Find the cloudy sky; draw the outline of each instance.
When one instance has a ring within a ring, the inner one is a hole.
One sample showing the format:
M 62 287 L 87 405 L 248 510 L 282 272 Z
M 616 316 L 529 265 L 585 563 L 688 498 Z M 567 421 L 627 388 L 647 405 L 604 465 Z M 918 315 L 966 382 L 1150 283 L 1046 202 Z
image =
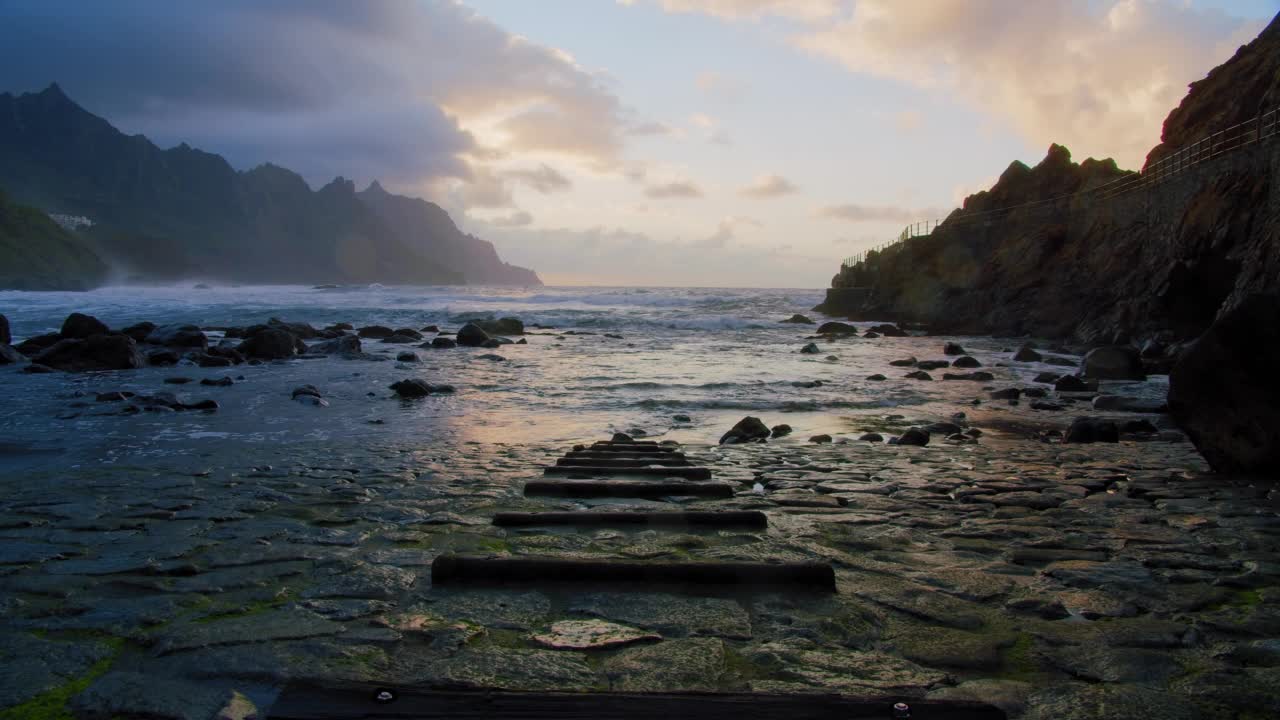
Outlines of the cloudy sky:
M 56 80 L 72 98 L 128 133 L 142 133 L 164 146 L 185 142 L 225 156 L 240 170 L 269 161 L 300 171 L 315 188 L 339 175 L 441 203 L 462 227 L 494 242 L 505 259 L 537 269 L 548 283 L 825 287 L 843 257 L 894 236 L 908 222 L 944 216 L 969 193 L 986 187 L 1015 158 L 1034 165 L 1053 141 L 1067 145 L 1076 157 L 1111 157 L 1134 169 L 1159 138 L 1160 123 L 1193 81 L 1224 60 L 1280 11 L 1280 0 L 880 0 L 223 0 L 219 2 L 0 0 L 0 91 L 36 91 Z

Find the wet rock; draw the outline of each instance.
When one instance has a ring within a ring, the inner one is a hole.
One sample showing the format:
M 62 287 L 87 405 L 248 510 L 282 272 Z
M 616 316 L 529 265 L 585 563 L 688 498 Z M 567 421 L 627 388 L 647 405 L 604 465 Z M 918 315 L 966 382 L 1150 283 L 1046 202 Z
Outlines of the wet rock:
M 956 359 L 951 364 L 952 367 L 963 368 L 975 368 L 983 366 L 981 362 L 971 356 L 966 355 Z
M 1280 387 L 1280 376 L 1276 372 L 1280 357 L 1280 296 L 1251 295 L 1217 320 L 1181 357 L 1170 376 L 1169 403 L 1173 418 L 1216 472 L 1280 473 Z
M 1033 380 L 1033 382 L 1044 384 L 1055 384 L 1062 376 L 1058 374 L 1048 372 L 1044 372 L 1038 374 Z
M 750 617 L 746 610 L 735 600 L 722 598 L 669 595 L 657 593 L 620 593 L 598 592 L 574 596 L 569 603 L 569 611 L 576 614 L 593 616 L 661 633 L 665 636 L 715 636 L 733 639 L 746 639 L 752 636 Z
M 150 365 L 157 366 L 169 366 L 176 365 L 181 359 L 178 353 L 170 350 L 148 352 L 147 361 Z
M 593 687 L 600 681 L 582 653 L 567 651 L 532 649 L 511 649 L 499 647 L 487 647 L 478 649 L 467 649 L 435 664 L 436 683 L 487 689 L 534 691 L 565 690 L 582 691 Z
M 454 387 L 447 385 L 433 385 L 419 379 L 407 379 L 391 384 L 390 388 L 403 398 L 419 398 L 434 394 L 453 393 Z
M 985 678 L 963 682 L 953 687 L 947 687 L 932 691 L 926 697 L 930 700 L 950 702 L 973 702 L 990 704 L 1003 711 L 1010 717 L 1018 717 L 1025 711 L 1028 697 L 1034 692 L 1035 688 L 1033 684 L 1021 681 L 991 678 Z
M 1077 417 L 1066 432 L 1063 442 L 1068 443 L 1084 443 L 1105 442 L 1112 443 L 1119 442 L 1119 430 L 1115 422 L 1091 417 Z
M 301 339 L 289 332 L 281 329 L 266 328 L 257 331 L 237 347 L 238 351 L 249 358 L 265 360 L 285 359 L 306 352 L 307 348 Z
M 6 629 L 0 636 L 0 695 L 0 707 L 10 709 L 39 695 L 63 686 L 85 674 L 94 664 L 112 657 L 112 650 L 106 643 L 69 641 L 59 642 L 39 638 L 27 633 L 19 633 Z M 25 716 L 14 712 L 13 717 L 41 717 L 33 712 Z
M 301 608 L 285 608 L 206 622 L 189 622 L 166 626 L 156 635 L 153 650 L 156 655 L 165 655 L 182 651 L 229 645 L 300 639 L 337 635 L 346 631 L 346 627 Z
M 1040 362 L 1044 357 L 1038 352 L 1032 348 L 1024 345 L 1013 355 L 1013 360 L 1020 362 Z
M 870 330 L 878 333 L 886 337 L 906 337 L 908 334 L 897 326 L 892 324 L 882 324 L 871 327 Z
M 1127 561 L 1102 562 L 1075 560 L 1051 563 L 1045 570 L 1044 574 L 1057 580 L 1067 586 L 1084 589 L 1104 589 L 1110 591 L 1128 591 L 1146 593 L 1151 591 L 1153 582 L 1152 572 L 1139 563 Z
M 1135 684 L 1082 684 L 1057 685 L 1031 695 L 1027 701 L 1028 710 L 1024 720 L 1132 720 L 1136 718 L 1159 718 L 1163 720 L 1196 720 L 1201 717 L 1195 707 L 1182 698 L 1163 690 Z
M 660 635 L 613 623 L 600 620 L 569 620 L 553 623 L 548 631 L 533 635 L 531 639 L 538 644 L 555 650 L 597 650 L 612 649 L 641 642 L 654 642 L 662 639 Z
M 456 341 L 458 345 L 470 347 L 484 347 L 492 339 L 486 331 L 474 323 L 469 322 L 462 326 L 459 330 L 456 336 Z
M 26 357 L 33 357 L 45 349 L 51 347 L 63 339 L 61 335 L 57 333 L 52 333 L 44 335 L 29 338 L 14 346 L 14 349 Z
M 487 353 L 476 356 L 476 360 L 484 360 L 494 362 L 505 362 L 508 360 L 503 356 L 492 353 Z
M 0 313 L 0 345 L 9 345 L 12 343 L 12 339 L 9 322 L 6 316 Z M 803 317 L 801 316 L 792 316 L 795 317 Z
M 301 596 L 308 599 L 329 598 L 350 598 L 374 600 L 393 600 L 413 586 L 416 581 L 416 573 L 410 570 L 389 565 L 378 565 L 359 563 L 355 567 L 335 569 L 330 575 L 316 578 L 316 584 L 304 591 Z
M 492 590 L 440 593 L 433 589 L 431 595 L 425 598 L 432 613 L 441 617 L 467 621 L 488 627 L 512 630 L 528 631 L 536 627 L 543 627 L 551 611 L 551 603 L 548 597 L 538 592 L 517 592 Z M 621 618 L 601 616 L 632 625 L 638 624 Z
M 931 434 L 919 428 L 910 428 L 897 438 L 897 445 L 920 446 L 925 446 L 929 444 Z
M 809 437 L 809 441 L 818 444 L 824 444 L 831 443 L 833 440 L 831 435 L 827 434 L 820 434 Z
M 945 360 L 937 360 L 933 361 L 919 361 L 916 363 L 916 367 L 922 370 L 933 370 L 945 368 L 950 366 L 950 362 Z
M 182 385 L 193 382 L 193 378 L 183 377 L 170 377 L 165 379 L 162 381 L 166 384 Z
M 822 324 L 816 330 L 817 334 L 822 335 L 855 335 L 858 331 L 856 327 L 846 323 L 835 321 L 830 321 Z
M 273 317 L 268 320 L 266 327 L 283 330 L 303 340 L 312 340 L 323 336 L 323 334 L 308 323 L 287 322 Z
M 397 334 L 383 338 L 381 342 L 388 344 L 408 344 L 418 342 L 422 340 L 422 336 L 415 332 L 414 335 Z
M 1158 428 L 1148 420 L 1132 420 L 1123 422 L 1120 426 L 1120 432 L 1123 434 L 1146 434 L 1158 432 Z
M 429 347 L 436 349 L 449 349 L 457 347 L 457 342 L 450 338 L 444 337 L 435 337 L 429 344 Z M 423 348 L 428 346 L 424 344 Z
M 327 407 L 329 404 L 321 392 L 313 385 L 308 384 L 299 387 L 292 390 L 291 395 L 292 400 L 308 405 L 319 407 Z
M 864 333 L 862 337 L 869 339 L 873 339 L 881 337 L 880 334 L 872 330 L 869 330 Z
M 1145 379 L 1146 375 L 1138 350 L 1128 346 L 1108 346 L 1093 349 L 1086 354 L 1083 362 L 1084 376 L 1093 379 L 1106 379 L 1121 380 L 1125 379 L 1140 380 Z
M 931 434 L 946 435 L 951 435 L 960 433 L 964 430 L 960 425 L 948 422 L 936 422 L 925 426 L 921 429 Z
M 1063 498 L 1035 491 L 1016 491 L 986 496 L 979 496 L 979 500 L 988 502 L 999 507 L 1021 507 L 1036 510 L 1044 510 L 1056 507 L 1063 503 Z
M 494 349 L 499 347 L 503 344 L 503 339 L 492 337 L 480 344 L 480 347 L 488 349 Z
M 916 357 L 909 357 L 909 358 L 893 360 L 888 363 L 892 366 L 907 367 L 911 367 L 916 365 L 918 361 Z
M 381 339 L 389 337 L 396 333 L 392 328 L 378 325 L 372 325 L 359 328 L 356 332 L 360 338 Z
M 758 692 L 792 692 L 813 688 L 864 698 L 893 696 L 902 697 L 918 696 L 947 680 L 947 673 L 925 668 L 902 658 L 884 652 L 819 649 L 779 642 L 765 644 L 744 651 L 743 656 L 754 665 L 782 679 L 778 681 L 752 681 L 752 690 Z
M 346 334 L 311 345 L 306 352 L 317 354 L 336 355 L 358 355 L 363 352 L 360 337 Z
M 84 339 L 94 335 L 105 335 L 110 332 L 109 328 L 95 317 L 79 313 L 72 313 L 64 321 L 59 334 L 64 339 Z
M 884 437 L 879 433 L 872 432 L 861 435 L 858 439 L 865 442 L 884 442 Z
M 19 364 L 25 362 L 26 358 L 20 353 L 8 344 L 0 343 L 0 365 L 13 364 Z
M 157 324 L 147 321 L 143 321 L 124 328 L 120 332 L 133 338 L 137 342 L 141 343 L 145 341 L 150 334 L 156 329 Z
M 770 430 L 759 418 L 752 416 L 746 416 L 720 438 L 719 444 L 736 444 L 752 442 L 767 439 L 770 435 Z
M 101 718 L 127 717 L 182 720 L 210 720 L 231 700 L 232 695 L 230 691 L 147 673 L 117 671 L 108 673 L 94 682 L 84 691 L 73 698 L 69 705 L 79 716 Z
M 198 326 L 174 324 L 155 327 L 145 338 L 145 342 L 151 344 L 172 347 L 206 349 L 208 345 L 208 339 Z
M 814 321 L 806 316 L 801 314 L 793 314 L 790 318 L 780 321 L 783 323 L 806 324 L 814 324 Z
M 84 339 L 71 339 L 60 341 L 34 357 L 33 362 L 60 370 L 72 372 L 83 371 L 135 369 L 145 366 L 145 361 L 134 340 L 126 335 L 110 335 L 96 334 Z
M 978 371 L 970 373 L 943 373 L 943 380 L 960 381 L 989 382 L 995 379 L 992 373 L 984 371 Z
M 1004 388 L 1004 389 L 993 391 L 989 393 L 989 398 L 997 400 L 1016 400 L 1020 398 L 1022 393 L 1021 389 L 1017 388 Z
M 771 430 L 771 437 L 776 438 L 782 437 L 791 434 L 793 430 L 791 426 L 787 424 L 780 424 L 774 426 Z
M 671 417 L 674 422 L 687 423 L 692 421 L 691 417 L 686 414 L 676 414 Z
M 1096 390 L 1096 383 L 1090 383 L 1078 376 L 1074 375 L 1063 375 L 1056 380 L 1053 384 L 1056 391 L 1061 392 L 1083 392 Z
M 420 358 L 416 353 L 409 351 L 405 351 L 397 354 L 396 359 L 399 362 L 415 363 L 420 362 Z
M 1167 404 L 1162 402 L 1112 395 L 1097 395 L 1092 402 L 1093 409 L 1101 411 L 1114 411 L 1156 414 L 1167 412 Z
M 715 638 L 692 638 L 666 641 L 657 645 L 625 650 L 605 661 L 603 671 L 610 680 L 611 689 L 617 691 L 644 692 L 675 691 L 711 691 L 718 688 L 720 676 L 724 673 L 725 649 L 722 641 Z
M 523 338 L 518 339 L 514 344 L 519 345 L 527 345 L 528 343 L 527 339 Z
M 218 387 L 228 387 L 234 385 L 234 380 L 228 376 L 224 376 L 218 379 L 205 378 L 200 380 L 200 384 L 203 386 Z
M 906 374 L 904 377 L 910 379 L 925 381 L 930 381 L 933 379 L 930 374 L 922 370 L 918 370 Z
M 994 668 L 1001 665 L 1003 648 L 1013 644 L 1013 638 L 1007 634 L 976 632 L 931 626 L 908 625 L 896 632 L 890 640 L 899 653 L 908 660 L 930 667 L 972 669 Z
M 866 380 L 871 381 L 883 381 L 887 379 L 883 374 L 876 373 L 871 375 L 867 376 Z
M 799 353 L 806 354 L 819 354 L 821 351 L 819 347 L 814 343 L 808 343 L 800 349 Z
M 943 354 L 950 355 L 965 355 L 966 353 L 963 347 L 957 343 L 953 342 L 947 342 L 944 346 Z
M 525 331 L 523 322 L 519 319 L 514 317 L 505 317 L 497 319 L 479 320 L 474 322 L 478 327 L 489 335 L 523 335 Z

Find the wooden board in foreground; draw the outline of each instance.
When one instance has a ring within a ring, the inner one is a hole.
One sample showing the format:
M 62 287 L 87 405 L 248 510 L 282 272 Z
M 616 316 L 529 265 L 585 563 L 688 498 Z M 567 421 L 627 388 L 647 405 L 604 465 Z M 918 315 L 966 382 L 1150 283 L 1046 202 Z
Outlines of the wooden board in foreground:
M 893 705 L 900 698 L 851 699 L 833 695 L 804 695 L 681 693 L 606 693 L 514 692 L 471 690 L 439 690 L 352 683 L 317 685 L 294 682 L 287 685 L 267 716 L 268 720 L 383 720 L 413 718 L 436 719 L 549 720 L 637 720 L 655 718 L 667 720 L 887 720 L 894 718 Z M 997 708 L 981 703 L 908 700 L 912 720 L 1005 720 L 1006 714 Z M 377 702 L 373 698 L 384 691 L 395 696 L 390 702 Z

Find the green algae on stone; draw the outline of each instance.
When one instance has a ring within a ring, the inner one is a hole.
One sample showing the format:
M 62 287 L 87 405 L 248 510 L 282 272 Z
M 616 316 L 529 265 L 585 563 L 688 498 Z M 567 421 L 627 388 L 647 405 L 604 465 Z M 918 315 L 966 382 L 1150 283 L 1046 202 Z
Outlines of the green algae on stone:
M 80 675 L 9 708 L 0 711 L 0 720 L 75 720 L 67 704 L 71 699 L 85 690 L 98 678 L 108 672 L 118 656 L 123 646 L 123 640 L 111 639 L 101 643 L 107 655 L 98 660 L 91 665 Z
M 666 641 L 653 645 L 624 650 L 602 662 L 602 670 L 609 679 L 610 689 L 617 691 L 650 692 L 675 691 L 712 691 L 719 688 L 721 679 L 725 672 L 725 645 L 719 638 L 690 638 Z

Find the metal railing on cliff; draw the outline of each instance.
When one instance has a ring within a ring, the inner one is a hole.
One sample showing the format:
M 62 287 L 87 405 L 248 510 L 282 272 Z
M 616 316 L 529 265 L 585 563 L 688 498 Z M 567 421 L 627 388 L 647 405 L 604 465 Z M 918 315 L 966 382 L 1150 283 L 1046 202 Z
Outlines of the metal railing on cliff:
M 988 222 L 1000 216 L 1018 211 L 1051 207 L 1057 203 L 1085 198 L 1107 200 L 1153 186 L 1169 178 L 1229 152 L 1256 145 L 1280 135 L 1280 108 L 1262 112 L 1252 118 L 1209 135 L 1185 146 L 1146 166 L 1142 171 L 1127 174 L 1110 182 L 1081 191 L 1016 205 L 959 215 L 948 220 L 949 225 L 964 224 L 980 221 Z M 896 238 L 844 259 L 841 267 L 868 270 L 888 253 L 898 249 L 913 238 L 930 235 L 944 221 L 931 219 L 906 226 Z

